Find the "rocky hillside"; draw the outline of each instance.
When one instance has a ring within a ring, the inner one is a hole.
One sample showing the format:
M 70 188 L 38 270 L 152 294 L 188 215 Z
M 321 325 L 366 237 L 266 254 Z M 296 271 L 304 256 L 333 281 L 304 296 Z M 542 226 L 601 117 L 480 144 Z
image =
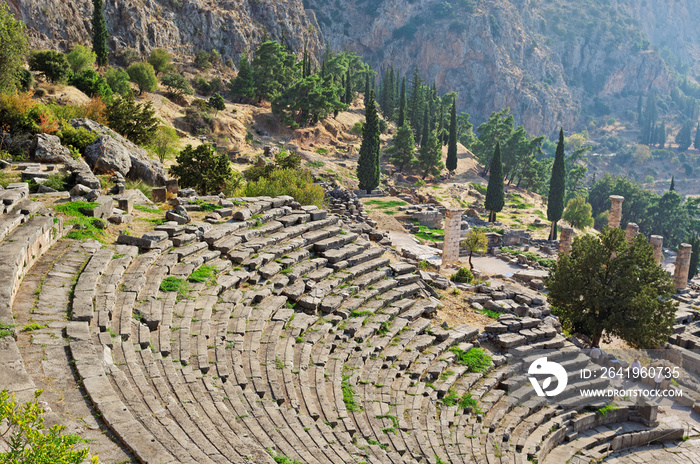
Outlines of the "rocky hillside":
M 593 0 L 358 0 L 296 0 L 281 2 L 270 0 L 128 0 L 121 2 L 107 0 L 104 9 L 110 31 L 112 52 L 130 47 L 144 53 L 155 47 L 166 47 L 176 54 L 190 55 L 201 49 L 219 51 L 223 57 L 236 59 L 246 50 L 254 49 L 265 35 L 285 41 L 298 53 L 306 42 L 318 58 L 326 41 L 337 51 L 345 49 L 359 53 L 378 70 L 391 64 L 408 75 L 417 64 L 426 82 L 435 82 L 440 92 L 458 91 L 460 108 L 469 112 L 478 124 L 492 112 L 507 106 L 530 132 L 552 136 L 561 124 L 568 129 L 584 128 L 590 117 L 609 116 L 623 117 L 636 110 L 638 96 L 653 90 L 665 95 L 677 85 L 676 72 L 694 77 L 700 70 L 700 32 L 693 22 L 700 14 L 700 4 L 691 0 L 612 0 L 604 2 Z M 32 46 L 65 49 L 76 42 L 89 42 L 92 1 L 63 2 L 58 0 L 7 0 L 15 13 L 29 25 Z
M 109 44 L 112 52 L 131 47 L 144 54 L 156 47 L 169 48 L 174 54 L 191 55 L 201 49 L 207 50 L 216 49 L 224 59 L 231 57 L 237 63 L 239 57 L 244 51 L 255 49 L 265 35 L 280 40 L 284 38 L 294 50 L 302 50 L 305 41 L 313 53 L 318 54 L 322 43 L 320 31 L 314 21 L 306 13 L 300 0 L 292 0 L 281 2 L 274 0 L 128 0 L 124 1 L 106 0 L 103 9 L 111 37 Z M 28 25 L 30 30 L 30 45 L 34 47 L 67 49 L 76 42 L 90 43 L 92 0 L 78 0 L 67 2 L 60 0 L 7 0 L 14 13 Z
M 586 121 L 581 115 L 621 114 L 636 109 L 637 94 L 654 90 L 666 95 L 675 84 L 671 66 L 694 68 L 700 39 L 691 22 L 700 6 L 690 0 L 672 1 L 623 0 L 610 2 L 557 0 L 548 1 L 528 0 L 367 0 L 356 2 L 320 0 L 306 0 L 308 8 L 314 11 L 326 39 L 336 48 L 345 46 L 371 59 L 376 69 L 394 63 L 404 74 L 418 64 L 426 81 L 435 81 L 440 91 L 459 91 L 459 104 L 480 122 L 495 110 L 508 106 L 529 131 L 549 135 L 560 125 L 571 128 Z

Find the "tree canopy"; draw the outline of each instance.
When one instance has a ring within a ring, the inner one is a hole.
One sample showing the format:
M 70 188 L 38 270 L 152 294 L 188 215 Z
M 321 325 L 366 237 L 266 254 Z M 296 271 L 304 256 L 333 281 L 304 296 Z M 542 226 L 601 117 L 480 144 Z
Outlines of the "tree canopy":
M 92 0 L 93 6 L 92 29 L 92 38 L 93 52 L 95 53 L 98 66 L 106 66 L 108 63 L 108 52 L 109 52 L 107 44 L 108 34 L 103 13 L 103 0 Z
M 131 65 L 127 69 L 127 73 L 129 74 L 130 80 L 136 84 L 139 89 L 139 96 L 143 91 L 151 92 L 157 89 L 158 83 L 153 66 L 146 62 L 142 62 Z
M 22 21 L 16 20 L 9 10 L 8 6 L 4 1 L 0 5 L 0 93 L 11 92 L 15 90 L 19 84 L 20 75 L 24 62 L 24 56 L 28 50 L 28 46 L 26 34 L 26 27 Z
M 675 290 L 671 276 L 657 264 L 653 256 L 653 248 L 644 235 L 640 234 L 629 244 L 625 239 L 625 232 L 618 228 L 609 229 L 607 225 L 599 235 L 585 235 L 574 238 L 570 255 L 560 255 L 557 266 L 551 270 L 546 284 L 549 290 L 548 300 L 568 330 L 589 337 L 593 346 L 599 346 L 603 337 L 618 336 L 634 347 L 651 348 L 666 342 L 672 331 L 676 307 L 672 296 Z
M 230 162 L 226 153 L 217 153 L 210 144 L 203 144 L 194 149 L 190 144 L 176 156 L 177 164 L 170 167 L 170 173 L 179 178 L 179 184 L 184 187 L 194 188 L 199 194 L 217 194 L 223 191 L 234 175 Z

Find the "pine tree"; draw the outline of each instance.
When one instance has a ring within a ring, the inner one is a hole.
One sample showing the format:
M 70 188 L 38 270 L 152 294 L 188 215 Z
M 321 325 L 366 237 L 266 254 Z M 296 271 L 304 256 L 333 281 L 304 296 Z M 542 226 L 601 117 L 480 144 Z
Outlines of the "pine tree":
M 397 123 L 399 127 L 403 126 L 406 121 L 406 82 L 405 77 L 402 80 L 399 101 L 399 114 Z
M 675 191 L 675 176 L 672 176 L 672 178 L 670 186 L 669 191 Z
M 700 150 L 700 124 L 699 122 L 696 128 L 696 131 L 693 145 L 696 150 Z
M 501 156 L 500 143 L 497 143 L 492 161 L 491 166 L 485 201 L 485 209 L 489 211 L 489 222 L 496 222 L 496 213 L 501 211 L 505 205 L 504 192 L 503 167 L 502 165 Z
M 359 155 L 357 170 L 357 175 L 359 182 L 359 189 L 366 190 L 368 194 L 379 185 L 380 175 L 380 133 L 378 117 L 375 103 L 373 90 L 370 92 L 365 105 L 365 110 L 366 116 L 363 128 L 363 135 Z
M 457 167 L 457 138 L 456 115 L 456 101 L 452 104 L 451 112 L 449 134 L 447 156 L 446 162 L 446 166 L 449 171 L 455 171 Z
M 406 123 L 398 128 L 393 137 L 393 146 L 388 149 L 390 156 L 390 162 L 396 166 L 399 172 L 403 172 L 404 167 L 410 166 L 414 159 L 415 145 L 413 134 L 409 123 Z
M 103 0 L 93 0 L 93 6 L 94 8 L 92 22 L 92 36 L 93 50 L 97 57 L 96 61 L 99 66 L 106 66 L 108 63 L 108 51 L 107 42 L 108 34 L 103 13 Z
M 560 129 L 559 141 L 557 147 L 551 175 L 547 209 L 547 217 L 552 223 L 549 239 L 556 240 L 557 234 L 557 223 L 561 218 L 564 210 L 565 188 L 565 180 L 566 178 L 565 165 L 564 136 L 563 129 Z
M 253 71 L 246 55 L 244 54 L 241 58 L 239 65 L 239 69 L 236 78 L 231 80 L 229 84 L 229 88 L 232 98 L 248 103 L 254 101 L 255 97 L 255 83 L 253 75 Z
M 437 177 L 444 166 L 442 159 L 442 151 L 435 131 L 431 131 L 427 136 L 427 140 L 423 142 L 418 154 L 416 162 L 417 168 L 423 172 L 422 178 L 425 179 L 429 174 Z

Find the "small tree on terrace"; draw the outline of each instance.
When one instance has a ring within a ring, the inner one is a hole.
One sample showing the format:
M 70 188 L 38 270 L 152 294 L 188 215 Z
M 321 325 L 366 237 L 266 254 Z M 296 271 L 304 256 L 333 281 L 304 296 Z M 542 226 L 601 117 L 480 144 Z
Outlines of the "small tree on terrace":
M 593 346 L 598 347 L 603 337 L 617 336 L 634 347 L 649 348 L 665 343 L 671 334 L 677 305 L 671 297 L 675 292 L 672 277 L 656 263 L 651 246 L 644 235 L 640 234 L 629 244 L 625 239 L 625 232 L 618 228 L 609 229 L 606 225 L 599 235 L 583 235 L 575 238 L 570 255 L 560 255 L 557 266 L 551 270 L 547 282 L 549 291 L 548 300 L 566 328 L 573 332 L 589 337 Z
M 399 172 L 403 172 L 404 167 L 410 166 L 414 159 L 415 147 L 415 143 L 412 130 L 409 123 L 407 123 L 400 127 L 399 127 L 393 137 L 393 144 L 387 151 L 390 155 L 390 162 L 394 164 L 398 169 Z
M 184 95 L 192 95 L 194 92 L 190 84 L 186 78 L 182 75 L 173 73 L 163 76 L 161 82 L 167 89 L 168 94 L 175 98 L 178 98 Z
M 488 240 L 485 234 L 482 230 L 472 229 L 467 234 L 463 241 L 460 243 L 461 248 L 469 252 L 469 261 L 470 269 L 473 270 L 472 257 L 475 252 L 482 253 L 487 251 Z
M 170 173 L 179 178 L 179 184 L 183 187 L 194 188 L 199 194 L 216 194 L 222 192 L 233 176 L 233 171 L 226 153 L 218 154 L 210 144 L 202 144 L 195 149 L 189 144 L 176 158 L 177 164 L 170 167 Z
M 170 53 L 166 50 L 161 48 L 153 49 L 147 58 L 147 62 L 152 65 L 154 69 L 157 74 L 161 74 L 169 71 L 172 67 L 171 63 L 172 57 Z
M 158 80 L 156 77 L 153 67 L 147 62 L 142 62 L 131 65 L 127 70 L 131 81 L 135 83 L 139 89 L 139 95 L 141 95 L 144 91 L 149 92 L 155 91 L 158 86 Z
M 23 22 L 15 19 L 6 3 L 2 2 L 0 5 L 0 92 L 12 92 L 20 83 L 20 77 L 24 62 L 23 58 L 28 49 L 26 34 L 26 27 Z

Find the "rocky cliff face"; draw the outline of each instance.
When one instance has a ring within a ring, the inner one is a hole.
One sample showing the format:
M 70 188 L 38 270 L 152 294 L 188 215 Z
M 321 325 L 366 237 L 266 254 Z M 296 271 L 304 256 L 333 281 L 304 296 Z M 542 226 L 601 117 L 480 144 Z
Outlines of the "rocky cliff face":
M 694 61 L 700 41 L 700 33 L 690 25 L 700 6 L 691 0 L 613 0 L 609 2 L 558 0 L 362 0 L 355 2 L 339 0 L 306 0 L 308 8 L 314 11 L 326 39 L 336 48 L 346 47 L 371 59 L 375 69 L 391 64 L 408 74 L 417 63 L 425 80 L 435 81 L 441 92 L 460 91 L 458 104 L 471 113 L 476 121 L 482 121 L 494 110 L 509 106 L 519 122 L 532 132 L 553 135 L 560 125 L 572 129 L 585 123 L 581 115 L 593 113 L 599 99 L 619 110 L 636 108 L 636 95 L 654 90 L 666 95 L 674 85 L 673 75 L 659 50 L 671 42 L 679 59 Z
M 280 40 L 284 38 L 294 51 L 301 51 L 306 41 L 311 51 L 318 54 L 323 43 L 319 29 L 312 18 L 307 16 L 300 0 L 294 0 L 105 0 L 103 9 L 111 39 L 109 44 L 112 52 L 130 47 L 144 54 L 154 48 L 161 47 L 166 48 L 179 55 L 193 55 L 196 51 L 216 49 L 224 57 L 231 57 L 236 61 L 244 51 L 255 49 L 265 35 Z M 90 43 L 91 19 L 93 9 L 91 0 L 7 0 L 15 14 L 28 25 L 30 33 L 30 45 L 34 47 L 66 49 L 77 43 Z
M 471 113 L 475 122 L 484 121 L 491 112 L 509 106 L 517 121 L 536 134 L 556 135 L 559 125 L 571 130 L 585 126 L 585 115 L 623 114 L 627 110 L 636 111 L 637 95 L 653 90 L 666 95 L 675 85 L 673 68 L 695 75 L 700 74 L 700 29 L 694 26 L 700 14 L 700 4 L 695 0 L 449 0 L 302 0 L 180 0 L 105 0 L 104 10 L 111 36 L 112 51 L 132 47 L 144 53 L 155 47 L 165 47 L 177 54 L 190 55 L 200 49 L 216 49 L 225 57 L 238 58 L 243 51 L 254 49 L 266 33 L 269 37 L 286 40 L 293 50 L 300 51 L 306 41 L 318 57 L 326 40 L 336 52 L 345 49 L 359 53 L 378 70 L 392 64 L 408 76 L 417 64 L 425 81 L 435 82 L 440 92 L 458 91 L 460 109 Z M 76 42 L 89 43 L 92 6 L 91 0 L 5 0 L 29 26 L 32 46 L 66 49 Z

